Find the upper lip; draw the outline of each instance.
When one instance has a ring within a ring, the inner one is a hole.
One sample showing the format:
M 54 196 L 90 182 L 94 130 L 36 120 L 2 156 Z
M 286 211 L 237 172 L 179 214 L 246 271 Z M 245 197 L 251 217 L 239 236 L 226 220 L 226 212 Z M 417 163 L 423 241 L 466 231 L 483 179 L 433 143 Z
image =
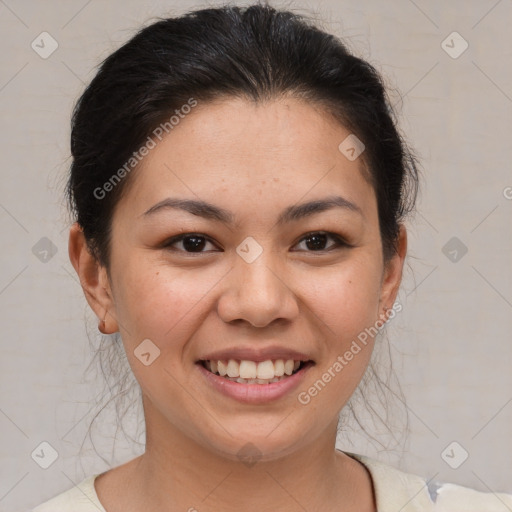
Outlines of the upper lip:
M 287 360 L 292 359 L 296 361 L 308 361 L 312 359 L 304 353 L 303 353 L 283 347 L 272 346 L 264 348 L 257 349 L 253 347 L 239 347 L 230 348 L 217 351 L 208 354 L 200 358 L 199 360 L 211 360 L 215 361 L 222 360 L 226 361 L 230 359 L 237 360 L 245 360 L 259 362 L 267 360 L 276 360 L 280 359 Z

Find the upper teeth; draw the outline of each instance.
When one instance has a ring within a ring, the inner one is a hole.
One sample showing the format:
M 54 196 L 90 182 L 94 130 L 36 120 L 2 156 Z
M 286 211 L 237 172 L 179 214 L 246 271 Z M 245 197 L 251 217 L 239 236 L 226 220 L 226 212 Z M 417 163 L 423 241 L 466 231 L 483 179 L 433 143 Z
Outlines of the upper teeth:
M 205 362 L 207 368 L 214 373 L 218 373 L 222 376 L 227 376 L 232 378 L 253 379 L 271 379 L 285 375 L 291 375 L 294 371 L 298 369 L 300 365 L 300 361 L 295 361 L 291 359 L 286 360 L 280 359 L 274 361 L 269 360 L 258 362 L 247 360 L 237 360 L 231 359 L 227 361 L 223 360 L 214 361 L 212 360 Z

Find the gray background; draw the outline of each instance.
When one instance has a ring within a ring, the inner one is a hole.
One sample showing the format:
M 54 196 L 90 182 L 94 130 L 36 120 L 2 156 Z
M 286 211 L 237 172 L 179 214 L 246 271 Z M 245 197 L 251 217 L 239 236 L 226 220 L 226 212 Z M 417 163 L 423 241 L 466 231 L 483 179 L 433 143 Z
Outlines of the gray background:
M 300 11 L 313 9 L 325 29 L 343 36 L 355 53 L 370 60 L 386 76 L 388 85 L 402 92 L 401 126 L 422 162 L 424 180 L 416 217 L 409 222 L 409 264 L 399 299 L 405 308 L 388 326 L 394 369 L 406 397 L 410 434 L 400 445 L 393 445 L 385 431 L 373 434 L 389 447 L 386 451 L 356 431 L 339 438 L 339 447 L 381 459 L 407 471 L 488 491 L 512 491 L 512 350 L 511 346 L 512 310 L 512 187 L 510 135 L 512 131 L 512 4 L 511 0 L 402 1 L 334 1 L 273 3 Z M 66 489 L 89 474 L 109 468 L 87 442 L 78 453 L 95 409 L 107 397 L 101 378 L 83 378 L 92 356 L 96 322 L 87 306 L 67 254 L 68 217 L 63 204 L 63 189 L 69 158 L 69 120 L 72 106 L 85 85 L 94 75 L 94 67 L 154 16 L 173 15 L 209 3 L 137 0 L 44 2 L 0 0 L 0 64 L 1 154 L 0 227 L 3 241 L 0 256 L 0 301 L 2 329 L 0 416 L 0 511 L 28 508 Z M 115 466 L 141 453 L 141 446 L 120 438 L 113 454 L 114 409 L 104 417 L 95 438 L 96 449 Z M 56 51 L 44 60 L 30 45 L 45 30 L 59 43 Z M 59 453 L 56 461 L 44 470 L 30 455 L 45 440 Z M 453 466 L 467 450 L 469 458 L 455 470 L 440 455 L 454 440 L 458 443 L 447 458 Z M 455 59 L 464 41 L 446 37 L 456 30 L 470 46 Z M 45 254 L 43 237 L 50 239 L 57 252 Z M 90 325 L 93 347 L 87 339 L 86 325 Z M 455 245 L 442 249 L 453 236 Z M 463 244 L 468 249 L 461 259 Z

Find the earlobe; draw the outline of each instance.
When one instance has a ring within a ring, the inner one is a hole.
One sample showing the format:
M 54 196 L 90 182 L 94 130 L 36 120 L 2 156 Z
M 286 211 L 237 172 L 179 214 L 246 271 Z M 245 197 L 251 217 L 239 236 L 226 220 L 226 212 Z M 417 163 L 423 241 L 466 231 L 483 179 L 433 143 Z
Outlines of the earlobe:
M 400 227 L 397 247 L 397 251 L 388 262 L 384 270 L 381 291 L 380 305 L 381 311 L 380 315 L 387 319 L 387 312 L 392 308 L 397 296 L 402 278 L 403 267 L 407 251 L 407 232 L 405 227 L 402 223 Z
M 75 222 L 70 229 L 68 245 L 68 252 L 70 260 L 76 272 L 88 303 L 91 308 L 99 319 L 99 331 L 105 334 L 110 334 L 117 331 L 118 327 L 116 319 L 114 315 L 114 304 L 112 294 L 108 280 L 106 270 L 91 253 L 88 247 L 81 227 Z

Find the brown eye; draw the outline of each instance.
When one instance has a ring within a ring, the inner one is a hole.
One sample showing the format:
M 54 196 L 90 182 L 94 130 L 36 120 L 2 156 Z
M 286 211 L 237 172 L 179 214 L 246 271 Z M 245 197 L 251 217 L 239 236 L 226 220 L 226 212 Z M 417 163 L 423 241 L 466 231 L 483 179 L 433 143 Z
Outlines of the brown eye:
M 188 233 L 173 237 L 165 242 L 161 247 L 168 248 L 174 250 L 191 253 L 195 253 L 208 252 L 203 250 L 208 243 L 213 244 L 206 236 L 199 234 L 192 233 Z M 182 248 L 177 248 L 171 247 L 178 243 L 182 243 Z
M 313 252 L 326 251 L 334 249 L 341 247 L 348 247 L 349 245 L 342 238 L 337 235 L 333 233 L 325 232 L 313 232 L 302 238 L 301 243 L 305 242 L 307 252 Z M 326 244 L 329 239 L 334 240 L 333 244 L 326 248 Z

